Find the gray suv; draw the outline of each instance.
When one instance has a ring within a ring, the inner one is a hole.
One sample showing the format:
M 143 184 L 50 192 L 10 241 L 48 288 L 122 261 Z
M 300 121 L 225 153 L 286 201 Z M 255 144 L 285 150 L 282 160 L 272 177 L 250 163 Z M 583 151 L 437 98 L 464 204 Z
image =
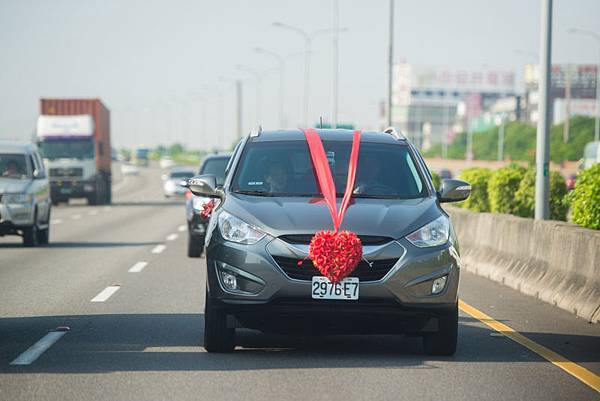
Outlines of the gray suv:
M 0 236 L 9 235 L 21 235 L 25 246 L 34 246 L 38 244 L 48 244 L 49 238 L 51 205 L 49 184 L 41 157 L 34 146 L 29 144 L 18 144 L 7 142 L 0 142 Z
M 465 200 L 470 194 L 470 184 L 456 180 L 444 180 L 439 191 L 434 188 L 430 174 L 421 156 L 412 144 L 394 131 L 362 133 L 353 196 L 341 229 L 356 232 L 363 245 L 363 259 L 349 277 L 338 283 L 330 283 L 307 258 L 311 238 L 318 231 L 331 228 L 331 218 L 318 188 L 305 136 L 301 130 L 254 133 L 242 140 L 235 149 L 223 187 L 218 187 L 214 175 L 200 175 L 189 180 L 188 185 L 193 194 L 221 199 L 219 205 L 213 212 L 206 233 L 207 286 L 206 290 L 204 344 L 208 352 L 228 352 L 235 348 L 235 328 L 244 327 L 269 332 L 297 334 L 405 334 L 423 336 L 425 351 L 430 354 L 451 355 L 456 351 L 458 318 L 457 301 L 460 261 L 457 239 L 450 220 L 440 203 Z M 335 184 L 339 203 L 344 192 L 353 134 L 346 130 L 318 130 Z

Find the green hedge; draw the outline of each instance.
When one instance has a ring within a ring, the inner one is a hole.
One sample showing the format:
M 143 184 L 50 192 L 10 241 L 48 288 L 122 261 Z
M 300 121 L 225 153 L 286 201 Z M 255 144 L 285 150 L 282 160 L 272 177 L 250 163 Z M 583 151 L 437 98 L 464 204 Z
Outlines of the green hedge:
M 595 165 L 583 171 L 578 174 L 575 188 L 566 198 L 566 202 L 570 204 L 572 213 L 571 218 L 574 223 L 584 227 L 598 230 L 600 227 L 600 163 Z
M 438 190 L 440 189 L 441 181 L 439 174 L 433 171 L 430 171 L 432 178 L 433 183 L 436 190 Z
M 500 213 L 517 214 L 521 205 L 515 196 L 515 194 L 519 188 L 521 181 L 525 175 L 526 169 L 516 164 L 512 164 L 499 169 L 494 172 L 491 177 L 488 184 L 488 192 L 490 211 L 494 213 Z
M 460 179 L 467 182 L 471 185 L 472 189 L 470 197 L 466 200 L 456 205 L 477 212 L 489 212 L 490 208 L 488 194 L 488 183 L 493 173 L 490 169 L 485 168 L 473 167 L 462 170 L 459 176 Z
M 520 206 L 515 214 L 519 216 L 533 218 L 535 207 L 535 181 L 536 173 L 534 167 L 527 170 L 523 178 L 515 195 L 516 200 Z M 557 220 L 566 221 L 568 206 L 564 201 L 567 191 L 565 180 L 560 173 L 554 171 L 550 173 L 550 219 Z

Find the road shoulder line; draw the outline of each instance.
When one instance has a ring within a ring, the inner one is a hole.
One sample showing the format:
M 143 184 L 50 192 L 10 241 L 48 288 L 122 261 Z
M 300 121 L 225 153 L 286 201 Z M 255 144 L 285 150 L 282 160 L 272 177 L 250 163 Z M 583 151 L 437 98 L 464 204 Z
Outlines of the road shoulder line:
M 561 355 L 531 340 L 503 323 L 497 321 L 488 315 L 459 299 L 459 306 L 460 310 L 477 319 L 494 330 L 502 334 L 545 359 L 587 385 L 596 391 L 600 393 L 600 376 L 577 364 L 567 359 Z

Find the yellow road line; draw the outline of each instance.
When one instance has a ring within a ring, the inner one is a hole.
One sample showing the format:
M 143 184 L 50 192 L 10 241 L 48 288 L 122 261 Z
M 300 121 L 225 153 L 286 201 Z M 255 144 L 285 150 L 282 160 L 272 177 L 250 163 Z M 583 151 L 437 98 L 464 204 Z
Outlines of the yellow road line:
M 461 300 L 459 300 L 459 306 L 460 310 L 479 320 L 491 328 L 501 333 L 512 340 L 537 354 L 587 385 L 598 392 L 600 392 L 600 377 L 587 369 L 567 359 L 561 355 L 529 339 L 503 323 L 497 321 L 483 312 L 477 309 Z

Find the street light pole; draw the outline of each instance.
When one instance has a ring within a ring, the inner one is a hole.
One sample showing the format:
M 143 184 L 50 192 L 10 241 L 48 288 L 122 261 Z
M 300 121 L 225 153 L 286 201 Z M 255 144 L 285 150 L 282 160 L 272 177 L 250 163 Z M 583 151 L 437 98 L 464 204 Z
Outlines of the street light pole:
M 261 123 L 261 95 L 262 75 L 257 71 L 249 67 L 242 65 L 237 65 L 236 68 L 241 71 L 248 73 L 254 77 L 256 81 L 256 126 L 258 127 Z
M 394 43 L 393 39 L 394 17 L 394 0 L 389 0 L 389 38 L 388 61 L 388 95 L 387 104 L 388 108 L 387 123 L 388 126 L 392 126 L 393 121 L 392 118 L 392 97 L 393 75 L 393 57 Z
M 285 62 L 282 56 L 272 51 L 258 47 L 254 49 L 256 53 L 268 55 L 276 59 L 279 65 L 280 84 L 279 93 L 279 121 L 280 129 L 285 128 L 284 105 L 284 96 L 285 74 Z
M 539 62 L 540 68 L 538 114 L 539 117 L 537 126 L 536 145 L 535 220 L 547 220 L 549 217 L 549 137 L 550 83 L 551 61 L 552 27 L 552 0 L 541 0 L 540 58 Z
M 339 64 L 339 4 L 338 0 L 332 0 L 332 64 L 333 68 L 332 89 L 332 117 L 331 124 L 333 129 L 337 129 L 338 119 L 338 86 Z
M 592 31 L 582 29 L 574 28 L 569 29 L 569 33 L 576 33 L 590 37 L 591 37 L 597 41 L 597 51 L 598 61 L 596 67 L 596 88 L 595 111 L 595 120 L 594 137 L 594 141 L 599 141 L 600 139 L 600 76 L 600 34 Z
M 305 40 L 305 60 L 304 79 L 303 110 L 303 123 L 306 128 L 308 126 L 309 110 L 310 75 L 311 54 L 312 40 L 318 35 L 330 32 L 330 29 L 322 29 L 315 31 L 310 34 L 300 28 L 279 22 L 274 22 L 273 26 L 294 32 L 300 35 Z

